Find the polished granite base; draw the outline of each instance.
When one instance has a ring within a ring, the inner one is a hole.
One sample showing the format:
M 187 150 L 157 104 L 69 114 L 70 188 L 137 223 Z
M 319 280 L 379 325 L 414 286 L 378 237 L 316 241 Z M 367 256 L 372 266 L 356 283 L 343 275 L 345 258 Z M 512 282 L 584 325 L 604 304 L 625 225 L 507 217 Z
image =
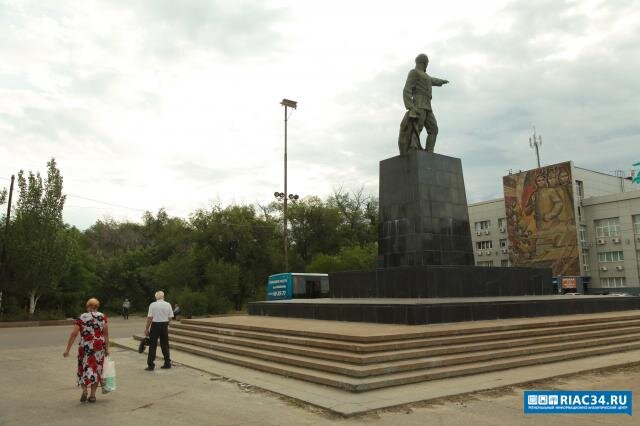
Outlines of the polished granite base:
M 498 267 L 456 266 L 418 266 L 380 269 L 373 271 L 360 271 L 338 272 L 330 274 L 330 298 L 427 298 L 450 297 L 520 296 L 525 295 L 550 295 L 554 293 L 550 268 Z
M 344 321 L 412 325 L 515 318 L 519 318 L 596 313 L 640 309 L 640 297 L 618 296 L 579 296 L 555 295 L 549 296 L 472 297 L 468 298 L 384 299 L 369 298 L 365 299 L 296 299 L 284 301 L 254 302 L 249 304 L 248 313 L 252 315 Z
M 410 153 L 386 159 L 380 162 L 379 199 L 380 224 L 378 241 L 379 257 L 378 266 L 382 268 L 421 265 L 473 265 L 474 261 L 461 159 L 422 151 L 415 151 Z

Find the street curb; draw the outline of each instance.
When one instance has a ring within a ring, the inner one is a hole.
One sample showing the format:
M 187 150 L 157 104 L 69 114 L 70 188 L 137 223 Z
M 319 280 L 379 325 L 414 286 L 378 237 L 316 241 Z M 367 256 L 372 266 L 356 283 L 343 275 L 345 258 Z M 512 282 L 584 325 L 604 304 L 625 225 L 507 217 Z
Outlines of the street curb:
M 32 321 L 22 321 L 4 322 L 0 322 L 0 328 L 25 327 L 53 326 L 62 325 L 72 325 L 75 319 L 65 319 L 63 320 L 54 320 Z

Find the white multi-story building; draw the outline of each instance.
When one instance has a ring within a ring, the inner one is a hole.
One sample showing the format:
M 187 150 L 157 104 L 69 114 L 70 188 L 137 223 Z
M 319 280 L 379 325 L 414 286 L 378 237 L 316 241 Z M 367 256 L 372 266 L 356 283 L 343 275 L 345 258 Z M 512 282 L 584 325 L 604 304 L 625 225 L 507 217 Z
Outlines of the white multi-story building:
M 622 178 L 577 167 L 568 162 L 516 174 L 505 176 L 505 192 L 508 202 L 503 198 L 470 204 L 468 209 L 476 266 L 550 266 L 559 283 L 575 283 L 577 290 L 592 293 L 610 292 L 640 294 L 640 185 L 634 184 L 630 178 Z M 558 175 L 566 172 L 564 189 L 557 183 Z M 563 202 L 568 216 L 559 214 Z M 547 222 L 543 220 L 554 215 L 558 217 Z M 541 176 L 543 184 L 533 183 Z

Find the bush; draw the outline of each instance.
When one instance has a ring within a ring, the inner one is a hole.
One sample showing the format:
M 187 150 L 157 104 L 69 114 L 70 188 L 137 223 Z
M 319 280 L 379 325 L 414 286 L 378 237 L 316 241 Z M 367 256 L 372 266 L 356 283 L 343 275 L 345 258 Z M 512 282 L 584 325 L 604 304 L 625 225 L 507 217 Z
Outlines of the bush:
M 208 313 L 209 303 L 207 296 L 203 293 L 192 291 L 188 289 L 183 289 L 178 296 L 177 300 L 182 312 L 181 314 L 185 316 L 201 316 Z
M 3 322 L 18 321 L 35 321 L 58 320 L 64 319 L 68 318 L 63 311 L 57 310 L 43 310 L 41 311 L 37 310 L 33 315 L 29 315 L 28 310 L 21 310 L 19 311 L 12 311 L 12 312 L 3 314 L 2 319 Z
M 212 314 L 222 314 L 226 313 L 230 310 L 232 306 L 232 302 L 226 297 L 222 296 L 215 286 L 209 286 L 205 288 L 205 296 L 208 302 L 208 312 Z
M 375 264 L 377 256 L 377 246 L 374 242 L 363 246 L 354 246 L 342 248 L 339 254 L 335 255 L 319 254 L 314 257 L 306 269 L 307 272 L 326 273 L 354 270 L 371 270 L 375 269 Z

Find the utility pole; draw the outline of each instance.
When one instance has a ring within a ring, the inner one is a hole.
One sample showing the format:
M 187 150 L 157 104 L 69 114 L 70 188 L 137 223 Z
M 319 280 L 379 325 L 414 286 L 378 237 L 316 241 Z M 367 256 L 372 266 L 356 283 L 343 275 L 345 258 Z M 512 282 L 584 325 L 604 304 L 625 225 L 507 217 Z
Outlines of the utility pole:
M 535 148 L 535 150 L 537 161 L 537 165 L 539 169 L 541 166 L 540 161 L 539 148 L 542 144 L 542 140 L 541 135 L 536 135 L 535 127 L 533 127 L 533 136 L 529 138 L 529 143 L 531 148 Z
M 5 228 L 3 243 L 2 248 L 2 252 L 0 256 L 0 318 L 3 314 L 2 303 L 4 284 L 5 284 L 5 275 L 6 251 L 6 247 L 8 236 L 8 231 L 10 220 L 11 209 L 12 203 L 12 196 L 14 185 L 15 176 L 11 175 L 11 180 L 8 200 L 6 217 Z
M 283 99 L 280 104 L 284 106 L 284 197 L 283 216 L 284 226 L 283 230 L 284 240 L 284 244 L 285 272 L 288 272 L 288 251 L 287 220 L 287 201 L 288 197 L 287 184 L 287 134 L 288 112 L 288 107 L 295 109 L 297 109 L 297 102 L 287 99 Z

